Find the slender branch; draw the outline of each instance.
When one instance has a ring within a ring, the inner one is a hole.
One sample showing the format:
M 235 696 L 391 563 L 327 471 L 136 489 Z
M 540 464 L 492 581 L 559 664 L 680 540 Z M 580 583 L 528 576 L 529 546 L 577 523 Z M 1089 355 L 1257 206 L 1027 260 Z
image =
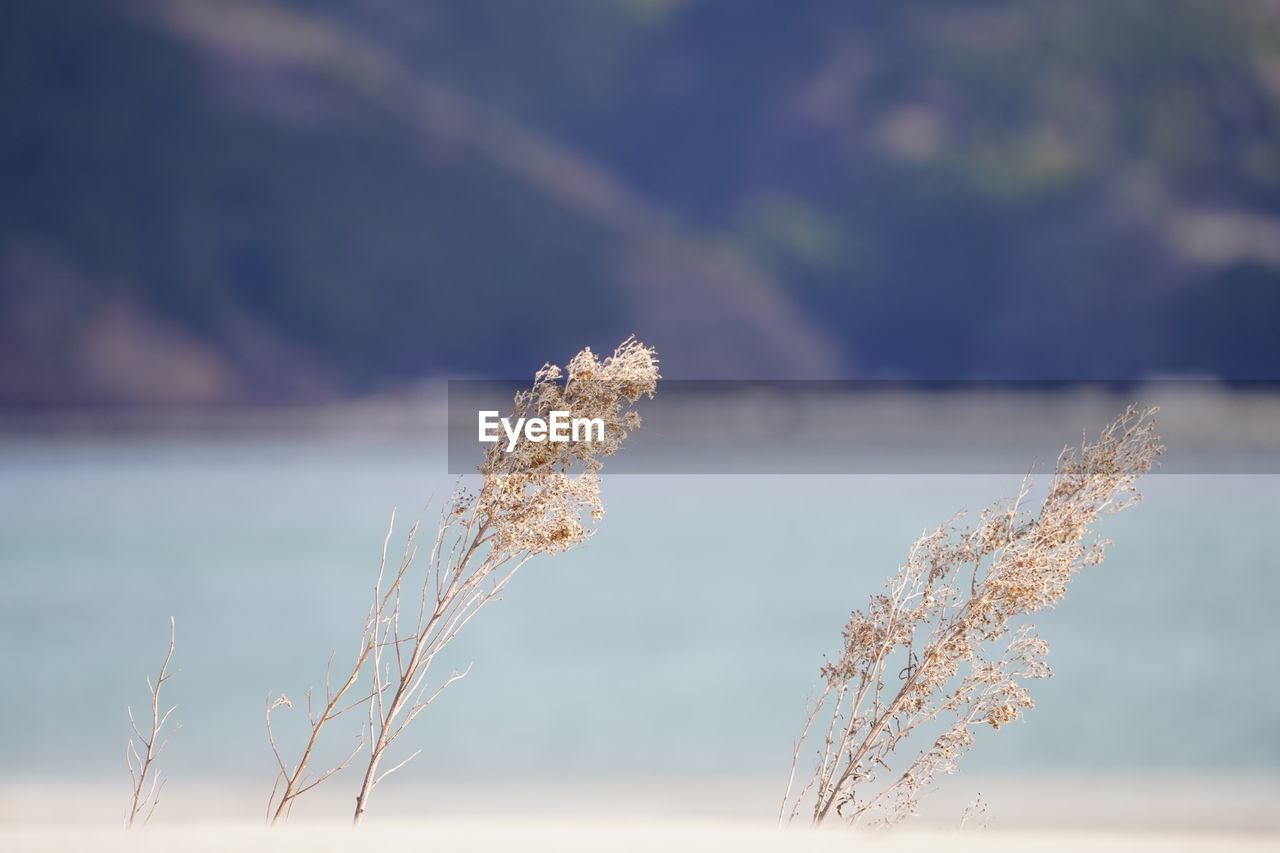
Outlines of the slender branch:
M 161 713 L 161 691 L 164 685 L 173 675 L 168 671 L 175 649 L 175 620 L 171 616 L 168 647 L 154 684 L 149 676 L 146 680 L 149 696 L 150 724 L 145 734 L 138 725 L 131 707 L 126 708 L 133 736 L 126 746 L 126 761 L 132 782 L 130 803 L 125 822 L 127 829 L 148 823 L 154 812 L 165 783 L 155 766 L 155 761 L 168 742 L 170 736 L 178 729 L 176 725 L 167 735 L 162 731 L 177 706 L 172 706 Z
M 292 707 L 292 703 L 282 694 L 272 702 L 269 694 L 266 705 L 265 724 L 269 743 L 278 766 L 278 773 L 267 804 L 268 821 L 274 824 L 286 819 L 291 812 L 295 799 L 348 766 L 367 742 L 362 734 L 356 746 L 343 760 L 323 771 L 314 779 L 308 777 L 307 772 L 325 727 L 349 711 L 373 700 L 372 693 L 344 703 L 344 699 L 358 682 L 371 655 L 377 658 L 378 650 L 369 643 L 370 633 L 383 618 L 391 598 L 391 590 L 384 596 L 380 591 L 386 567 L 388 546 L 394 529 L 395 513 L 393 509 L 381 551 L 373 601 L 357 653 L 348 674 L 336 691 L 332 687 L 332 667 L 334 656 L 330 655 L 325 674 L 325 704 L 318 716 L 312 714 L 310 708 L 310 690 L 308 694 L 308 710 L 309 734 L 297 763 L 290 767 L 281 754 L 274 736 L 271 719 L 272 713 L 280 707 Z M 397 586 L 408 567 L 403 561 L 392 587 Z

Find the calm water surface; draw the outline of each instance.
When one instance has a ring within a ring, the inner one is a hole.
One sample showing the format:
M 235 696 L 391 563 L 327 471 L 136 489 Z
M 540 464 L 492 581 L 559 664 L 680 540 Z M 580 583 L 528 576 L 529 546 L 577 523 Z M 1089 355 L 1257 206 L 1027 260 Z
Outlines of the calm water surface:
M 183 727 L 167 755 L 170 773 L 233 779 L 271 775 L 260 718 L 268 690 L 299 697 L 320 679 L 330 650 L 340 662 L 354 650 L 389 511 L 398 505 L 404 521 L 451 488 L 440 446 L 429 443 L 225 438 L 218 440 L 8 440 L 0 445 L 0 777 L 113 778 L 121 774 L 127 704 L 145 702 L 144 675 L 160 663 L 170 614 L 178 624 L 177 676 L 170 687 Z M 606 480 L 607 517 L 590 543 L 573 553 L 531 561 L 501 601 L 472 622 L 447 664 L 476 666 L 421 719 L 413 736 L 427 755 L 402 772 L 418 778 L 782 777 L 822 655 L 837 648 L 846 613 L 877 591 L 921 529 L 1015 491 L 1018 478 L 989 476 L 620 476 Z M 1039 619 L 1057 677 L 1034 687 L 1039 706 L 1026 722 L 983 735 L 967 766 L 985 770 L 1101 773 L 1280 772 L 1277 530 L 1280 476 L 1154 476 L 1147 479 L 1145 503 L 1106 522 L 1104 533 L 1116 541 L 1106 564 L 1081 576 L 1063 605 Z

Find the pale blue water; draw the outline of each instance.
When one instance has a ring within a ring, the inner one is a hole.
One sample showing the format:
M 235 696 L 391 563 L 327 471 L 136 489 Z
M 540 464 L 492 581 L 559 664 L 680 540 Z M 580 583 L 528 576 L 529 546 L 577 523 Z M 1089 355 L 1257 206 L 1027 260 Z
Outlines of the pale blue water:
M 170 776 L 262 780 L 272 773 L 260 718 L 268 689 L 298 697 L 321 678 L 327 653 L 353 651 L 389 510 L 399 504 L 403 519 L 452 486 L 438 444 L 230 438 L 223 440 L 7 440 L 0 449 L 0 778 L 120 777 L 127 729 L 124 706 L 145 702 L 144 676 L 160 663 L 170 614 L 178 624 L 177 676 L 170 688 L 182 726 L 165 759 Z M 747 777 L 782 780 L 822 654 L 837 647 L 846 613 L 876 591 L 918 533 L 965 506 L 975 509 L 1017 488 L 1013 477 L 713 477 L 627 476 L 606 480 L 607 517 L 593 540 L 575 553 L 533 560 L 500 602 L 483 612 L 457 644 L 452 661 L 476 667 L 415 724 L 407 744 L 427 751 L 402 773 L 411 778 Z M 1039 620 L 1058 677 L 1033 687 L 1040 706 L 1025 722 L 983 735 L 966 767 L 998 772 L 1280 772 L 1276 529 L 1280 476 L 1156 476 L 1146 480 L 1147 502 L 1108 521 L 1104 532 L 1116 541 L 1106 564 L 1081 576 L 1062 607 Z

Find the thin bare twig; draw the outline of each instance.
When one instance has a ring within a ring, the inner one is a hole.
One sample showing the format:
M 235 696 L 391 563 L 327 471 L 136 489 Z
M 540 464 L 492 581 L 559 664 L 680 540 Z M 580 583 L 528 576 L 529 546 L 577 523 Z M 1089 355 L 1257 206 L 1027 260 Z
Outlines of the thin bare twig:
M 165 782 L 155 766 L 156 759 L 180 726 L 176 725 L 166 734 L 163 730 L 170 716 L 177 709 L 176 704 L 161 712 L 161 689 L 172 676 L 168 670 L 175 649 L 175 621 L 171 616 L 168 648 L 155 682 L 148 676 L 146 681 L 149 694 L 150 724 L 146 733 L 140 728 L 130 705 L 127 709 L 132 735 L 126 746 L 126 760 L 132 783 L 130 804 L 125 822 L 127 829 L 149 822 L 158 804 Z
M 296 798 L 350 765 L 366 743 L 363 734 L 358 738 L 355 747 L 338 763 L 326 769 L 313 778 L 307 775 L 324 727 L 351 709 L 362 706 L 373 697 L 367 694 L 350 699 L 373 650 L 369 643 L 370 631 L 384 618 L 389 598 L 376 593 L 385 572 L 388 547 L 394 526 L 395 514 L 393 509 L 382 548 L 373 603 L 370 608 L 355 659 L 348 674 L 336 691 L 332 689 L 332 668 L 334 656 L 330 655 L 325 674 L 325 703 L 318 716 L 313 714 L 311 690 L 307 697 L 309 734 L 298 761 L 291 765 L 285 760 L 277 743 L 272 725 L 272 713 L 281 707 L 292 707 L 292 702 L 283 694 L 273 699 L 269 693 L 265 705 L 265 726 L 269 743 L 278 768 L 277 776 L 267 803 L 267 818 L 270 823 L 278 823 L 290 814 Z M 403 565 L 397 576 L 397 583 L 407 567 Z

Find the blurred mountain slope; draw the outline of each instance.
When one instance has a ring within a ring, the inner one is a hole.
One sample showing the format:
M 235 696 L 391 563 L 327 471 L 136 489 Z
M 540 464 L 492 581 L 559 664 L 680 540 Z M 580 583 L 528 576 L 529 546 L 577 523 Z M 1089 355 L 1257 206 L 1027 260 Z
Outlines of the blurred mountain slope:
M 1280 352 L 1269 329 L 1280 319 L 1280 6 L 1273 2 L 1055 0 L 870 3 L 800 0 L 782 5 L 707 0 L 688 4 L 620 89 L 627 105 L 590 137 L 633 181 L 704 222 L 733 224 L 810 308 L 828 319 L 863 369 L 915 376 L 1127 377 L 1170 372 L 1280 378 Z M 681 144 L 659 146 L 656 128 L 681 127 Z
M 608 2 L 159 0 L 85 4 L 64 0 L 17 0 L 6 8 L 0 44 L 0 401 L 10 406 L 292 400 L 366 393 L 442 372 L 512 376 L 588 343 L 601 348 L 634 331 L 661 348 L 672 376 L 1129 377 L 1174 372 L 1246 378 L 1280 378 L 1280 249 L 1280 10 L 1273 0 L 1081 2 L 921 0 L 893 3 L 612 0 Z

